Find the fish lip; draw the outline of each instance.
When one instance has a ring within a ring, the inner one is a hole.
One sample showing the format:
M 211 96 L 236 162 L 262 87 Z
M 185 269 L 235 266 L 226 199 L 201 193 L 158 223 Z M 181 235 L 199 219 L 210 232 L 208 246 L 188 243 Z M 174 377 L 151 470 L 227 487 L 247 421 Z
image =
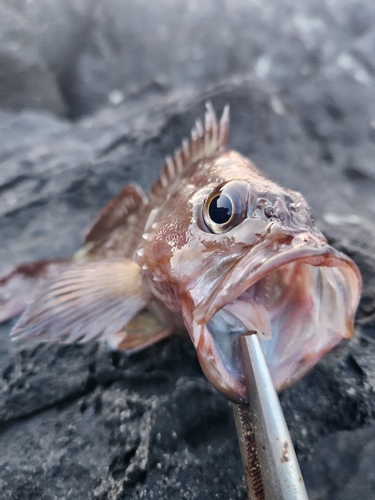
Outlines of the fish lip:
M 316 266 L 339 267 L 347 266 L 353 271 L 351 280 L 353 288 L 360 292 L 362 285 L 362 279 L 358 268 L 352 259 L 329 245 L 326 241 L 318 240 L 309 238 L 307 243 L 296 245 L 292 243 L 289 248 L 281 249 L 279 244 L 272 247 L 262 246 L 254 252 L 248 252 L 234 265 L 216 285 L 208 297 L 204 299 L 196 306 L 194 318 L 198 324 L 203 325 L 209 322 L 213 315 L 227 304 L 237 299 L 240 295 L 265 276 L 280 267 L 293 262 L 305 262 Z M 264 252 L 268 253 L 255 268 L 251 269 L 252 264 L 259 254 Z M 353 310 L 357 305 L 357 294 L 353 294 Z
M 347 316 L 351 325 L 359 299 L 362 281 L 359 270 L 351 258 L 330 246 L 321 234 L 313 234 L 307 231 L 292 234 L 279 231 L 272 239 L 265 239 L 255 247 L 249 248 L 213 287 L 209 295 L 195 306 L 192 311 L 192 326 L 190 334 L 196 349 L 201 366 L 206 376 L 216 389 L 232 401 L 236 403 L 243 403 L 247 401 L 247 391 L 245 378 L 241 370 L 231 370 L 221 357 L 217 348 L 214 338 L 209 331 L 207 324 L 216 313 L 230 303 L 235 301 L 247 290 L 260 280 L 277 269 L 293 262 L 307 263 L 318 267 L 323 266 L 341 268 L 345 269 L 348 287 L 351 291 L 347 297 Z M 291 375 L 284 379 L 276 386 L 276 390 L 282 390 L 297 380 L 313 366 L 324 353 L 338 343 L 344 336 L 333 338 L 331 343 L 325 344 L 325 348 L 314 354 L 295 375 Z M 295 369 L 302 362 L 305 358 L 301 357 L 295 364 Z M 348 337 L 353 332 L 347 331 Z

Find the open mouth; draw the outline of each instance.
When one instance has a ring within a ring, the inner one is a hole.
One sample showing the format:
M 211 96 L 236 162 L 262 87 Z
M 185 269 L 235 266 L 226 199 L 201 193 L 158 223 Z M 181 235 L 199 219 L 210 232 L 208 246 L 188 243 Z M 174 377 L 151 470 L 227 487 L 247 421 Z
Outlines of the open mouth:
M 358 301 L 361 281 L 358 270 L 352 260 L 326 245 L 324 249 L 314 249 L 294 250 L 277 254 L 263 262 L 255 271 L 241 274 L 244 278 L 233 285 L 234 274 L 239 271 L 235 268 L 231 276 L 226 276 L 220 290 L 211 302 L 207 302 L 198 312 L 202 315 L 201 321 L 204 325 L 205 345 L 209 352 L 208 359 L 217 361 L 215 368 L 210 370 L 210 363 L 204 364 L 204 356 L 200 355 L 200 360 L 206 375 L 216 387 L 233 400 L 240 400 L 246 398 L 239 348 L 239 336 L 250 331 L 256 331 L 259 335 L 276 389 L 280 390 L 290 385 L 308 371 L 322 356 L 342 339 L 350 337 L 353 332 L 353 320 Z M 213 341 L 207 341 L 207 332 Z M 220 381 L 213 382 L 220 375 Z

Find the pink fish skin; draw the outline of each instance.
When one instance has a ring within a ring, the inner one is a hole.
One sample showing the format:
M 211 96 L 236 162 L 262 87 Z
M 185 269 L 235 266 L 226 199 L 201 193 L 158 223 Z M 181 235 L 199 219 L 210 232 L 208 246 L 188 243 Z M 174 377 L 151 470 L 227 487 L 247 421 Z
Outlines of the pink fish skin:
M 177 331 L 187 330 L 195 347 L 203 371 L 213 386 L 234 402 L 245 402 L 247 397 L 239 349 L 239 335 L 254 330 L 260 337 L 276 389 L 281 390 L 302 377 L 322 356 L 342 339 L 352 336 L 354 317 L 361 291 L 361 278 L 358 268 L 350 258 L 331 247 L 323 235 L 314 225 L 306 202 L 301 194 L 281 187 L 265 177 L 253 163 L 237 152 L 228 149 L 229 109 L 225 108 L 219 124 L 212 107 L 208 103 L 204 126 L 197 120 L 190 140 L 169 157 L 158 181 L 147 197 L 139 186 L 131 184 L 106 206 L 86 237 L 85 245 L 68 263 L 64 261 L 60 273 L 38 292 L 12 332 L 16 338 L 35 337 L 49 341 L 84 342 L 94 338 L 104 338 L 111 347 L 130 351 L 139 350 Z M 3 289 L 14 287 L 15 273 L 2 279 Z

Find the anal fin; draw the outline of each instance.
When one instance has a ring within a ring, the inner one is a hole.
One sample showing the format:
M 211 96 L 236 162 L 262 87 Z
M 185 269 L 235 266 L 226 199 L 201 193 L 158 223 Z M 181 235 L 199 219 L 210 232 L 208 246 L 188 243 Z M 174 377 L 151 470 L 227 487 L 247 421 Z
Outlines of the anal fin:
M 138 312 L 122 330 L 110 335 L 107 339 L 108 346 L 114 349 L 123 350 L 130 353 L 139 351 L 167 337 L 173 333 L 173 322 L 168 312 L 159 304 L 151 301 L 145 308 Z

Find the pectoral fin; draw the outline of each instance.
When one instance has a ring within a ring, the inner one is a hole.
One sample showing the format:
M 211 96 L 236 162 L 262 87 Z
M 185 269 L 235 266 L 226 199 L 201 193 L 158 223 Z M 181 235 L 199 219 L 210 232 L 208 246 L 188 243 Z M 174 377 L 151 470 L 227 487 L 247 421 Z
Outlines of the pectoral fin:
M 0 278 L 0 323 L 4 322 L 24 311 L 31 298 L 47 281 L 55 278 L 63 271 L 72 266 L 72 259 L 61 259 L 63 260 L 45 261 L 38 261 L 19 265 L 10 272 Z
M 141 280 L 141 269 L 134 261 L 127 259 L 121 260 L 103 261 L 81 265 L 62 272 L 56 280 L 52 282 L 42 291 L 38 295 L 21 317 L 13 332 L 14 338 L 32 338 L 39 337 L 44 340 L 51 341 L 60 340 L 67 343 L 77 342 L 85 342 L 94 338 L 106 338 L 122 329 L 149 301 L 150 297 Z

